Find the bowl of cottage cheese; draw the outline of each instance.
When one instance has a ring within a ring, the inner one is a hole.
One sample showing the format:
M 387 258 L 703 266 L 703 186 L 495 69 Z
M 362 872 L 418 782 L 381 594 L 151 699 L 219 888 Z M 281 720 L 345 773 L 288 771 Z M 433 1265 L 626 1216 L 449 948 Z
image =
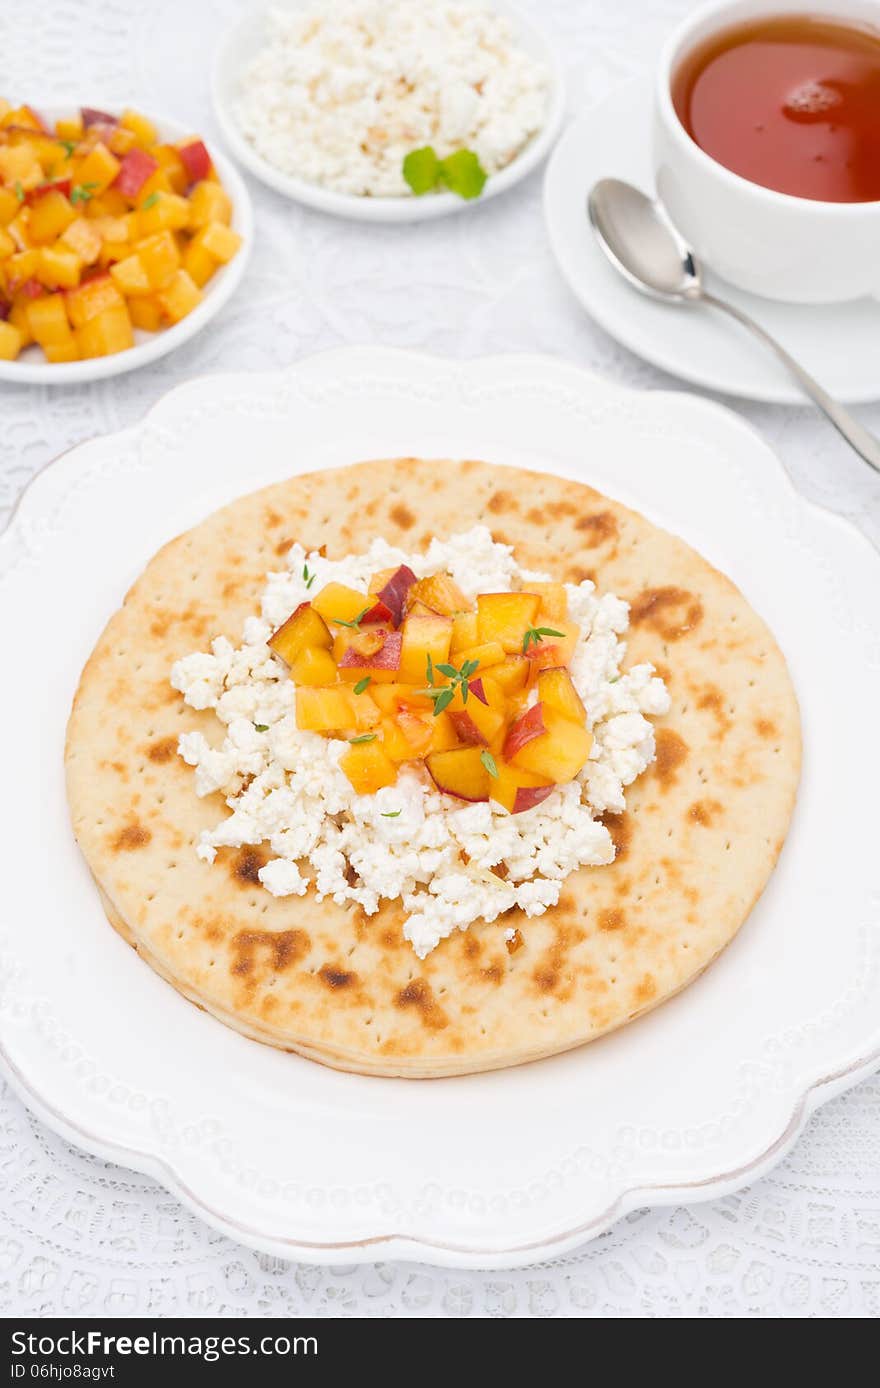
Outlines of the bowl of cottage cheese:
M 474 0 L 370 0 L 287 0 L 264 11 L 249 12 L 224 36 L 216 56 L 212 82 L 215 113 L 231 151 L 249 171 L 280 193 L 323 211 L 362 220 L 409 221 L 444 215 L 512 188 L 543 160 L 558 133 L 564 111 L 564 87 L 560 65 L 543 33 L 502 2 L 488 6 Z M 426 150 L 439 175 L 417 183 L 405 165 L 407 157 Z M 478 170 L 478 180 L 460 181 L 443 170 L 460 171 L 462 159 L 467 174 Z

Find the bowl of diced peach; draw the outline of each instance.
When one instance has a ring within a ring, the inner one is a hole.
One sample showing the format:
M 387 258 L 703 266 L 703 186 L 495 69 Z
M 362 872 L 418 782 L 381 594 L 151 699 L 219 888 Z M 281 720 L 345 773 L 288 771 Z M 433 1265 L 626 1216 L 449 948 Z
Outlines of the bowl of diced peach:
M 220 310 L 242 278 L 252 238 L 251 208 L 245 185 L 233 166 L 196 135 L 171 122 L 132 108 L 113 109 L 21 106 L 0 99 L 0 379 L 25 383 L 70 383 L 112 375 L 151 362 L 192 337 Z

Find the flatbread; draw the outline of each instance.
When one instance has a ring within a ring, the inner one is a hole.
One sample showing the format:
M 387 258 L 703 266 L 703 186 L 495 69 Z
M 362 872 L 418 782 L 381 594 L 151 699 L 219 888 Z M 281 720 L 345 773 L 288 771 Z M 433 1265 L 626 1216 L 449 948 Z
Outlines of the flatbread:
M 783 843 L 794 802 L 800 766 L 799 711 L 785 661 L 769 630 L 732 583 L 685 543 L 587 485 L 484 463 L 399 459 L 300 476 L 241 498 L 159 551 L 110 621 L 83 672 L 67 731 L 66 768 L 73 827 L 113 923 L 152 967 L 180 992 L 243 1034 L 347 1070 L 379 1075 L 444 1076 L 513 1065 L 580 1045 L 654 1007 L 693 980 L 734 936 L 766 883 Z M 400 903 L 385 903 L 375 916 L 313 897 L 272 898 L 256 877 L 269 852 L 253 847 L 220 851 L 214 866 L 196 858 L 197 837 L 227 812 L 221 795 L 197 799 L 191 771 L 175 752 L 179 733 L 198 727 L 214 742 L 221 730 L 213 713 L 190 710 L 168 682 L 173 661 L 223 633 L 237 644 L 244 619 L 257 611 L 265 577 L 295 540 L 336 557 L 363 550 L 376 534 L 408 550 L 480 522 L 514 547 L 519 562 L 576 583 L 588 577 L 632 603 L 627 664 L 652 660 L 670 688 L 673 709 L 657 721 L 657 763 L 627 790 L 627 811 L 606 819 L 619 850 L 612 866 L 582 869 L 567 880 L 558 906 L 531 920 L 514 911 L 503 922 L 519 929 L 525 945 L 510 955 L 499 926 L 480 923 L 445 940 L 422 962 L 403 936 Z

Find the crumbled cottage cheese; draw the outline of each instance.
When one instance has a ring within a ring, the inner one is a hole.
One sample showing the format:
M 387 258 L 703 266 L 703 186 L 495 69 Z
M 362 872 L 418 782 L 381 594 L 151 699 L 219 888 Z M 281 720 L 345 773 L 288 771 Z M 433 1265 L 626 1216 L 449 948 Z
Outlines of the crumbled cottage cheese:
M 516 46 L 509 19 L 473 3 L 451 3 L 441 0 L 325 0 L 319 5 L 270 12 L 268 42 L 248 67 L 237 113 L 244 134 L 267 161 L 288 174 L 349 194 L 368 196 L 410 195 L 402 173 L 403 158 L 410 151 L 431 144 L 441 159 L 462 147 L 475 151 L 488 174 L 504 169 L 545 122 L 548 76 L 545 68 Z
M 619 673 L 626 646 L 619 638 L 628 626 L 628 605 L 612 594 L 597 596 L 591 581 L 567 586 L 570 614 L 583 630 L 570 669 L 595 738 L 589 760 L 576 780 L 556 788 L 538 807 L 514 816 L 492 803 L 465 804 L 438 791 L 420 764 L 404 766 L 395 785 L 359 797 L 337 763 L 347 743 L 297 729 L 294 686 L 285 667 L 265 646 L 269 636 L 302 601 L 311 600 L 331 579 L 365 591 L 372 573 L 406 562 L 419 577 L 448 571 L 467 596 L 520 588 L 551 577 L 519 567 L 510 546 L 495 542 L 485 526 L 441 540 L 433 539 L 426 554 L 407 554 L 376 538 L 366 553 L 334 561 L 294 544 L 287 556 L 287 570 L 268 574 L 260 616 L 248 618 L 239 647 L 222 636 L 213 640 L 210 653 L 196 652 L 175 662 L 170 681 L 194 709 L 214 709 L 226 735 L 216 746 L 197 731 L 181 734 L 178 752 L 194 769 L 197 795 L 222 792 L 231 813 L 201 837 L 197 854 L 210 863 L 219 847 L 267 843 L 275 856 L 259 870 L 262 885 L 275 896 L 304 895 L 311 884 L 319 899 L 358 903 L 368 915 L 377 912 L 381 899 L 401 899 L 408 916 L 404 932 L 422 958 L 447 935 L 479 919 L 491 922 L 513 907 L 537 916 L 558 901 L 564 879 L 578 867 L 611 863 L 615 851 L 607 828 L 595 816 L 624 810 L 624 790 L 654 759 L 654 735 L 646 715 L 666 713 L 670 698 L 649 664 Z M 315 578 L 307 589 L 304 565 Z M 491 870 L 504 864 L 503 879 Z

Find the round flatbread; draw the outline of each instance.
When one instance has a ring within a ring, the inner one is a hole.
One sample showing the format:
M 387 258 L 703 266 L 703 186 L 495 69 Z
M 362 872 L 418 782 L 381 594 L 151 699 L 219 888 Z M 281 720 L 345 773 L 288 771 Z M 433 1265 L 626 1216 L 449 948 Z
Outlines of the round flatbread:
M 84 671 L 70 717 L 65 755 L 73 827 L 112 922 L 152 967 L 187 997 L 245 1035 L 351 1071 L 429 1078 L 508 1066 L 580 1045 L 652 1008 L 693 980 L 734 936 L 763 888 L 781 849 L 793 807 L 801 762 L 798 707 L 784 658 L 767 628 L 734 585 L 684 542 L 587 486 L 554 477 L 480 463 L 399 459 L 297 477 L 235 501 L 159 551 L 110 621 Z M 403 936 L 401 903 L 384 903 L 376 915 L 308 896 L 274 898 L 260 886 L 257 872 L 270 853 L 254 847 L 221 850 L 213 866 L 196 857 L 197 837 L 226 813 L 221 794 L 197 799 L 192 771 L 176 754 L 179 733 L 199 728 L 214 742 L 220 727 L 212 711 L 194 712 L 168 684 L 173 661 L 222 634 L 237 642 L 244 619 L 257 612 L 267 571 L 280 567 L 293 540 L 336 557 L 363 551 L 377 534 L 410 551 L 479 522 L 513 547 L 520 563 L 575 583 L 588 577 L 631 603 L 627 664 L 651 660 L 671 690 L 672 710 L 656 722 L 657 762 L 627 790 L 626 812 L 605 818 L 618 849 L 613 865 L 581 869 L 566 880 L 559 904 L 540 917 L 508 916 L 525 943 L 511 955 L 497 924 L 455 932 L 421 962 Z

